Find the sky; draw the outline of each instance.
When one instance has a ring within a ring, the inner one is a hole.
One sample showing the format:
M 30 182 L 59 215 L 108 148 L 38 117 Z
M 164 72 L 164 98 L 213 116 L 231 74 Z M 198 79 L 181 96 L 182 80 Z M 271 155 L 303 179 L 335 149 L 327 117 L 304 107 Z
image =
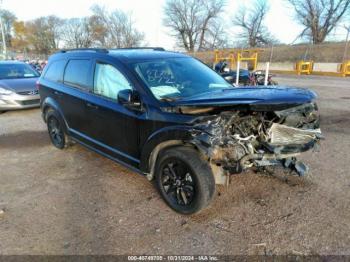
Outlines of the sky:
M 163 26 L 163 8 L 166 0 L 2 0 L 2 7 L 11 11 L 16 15 L 19 20 L 30 20 L 41 16 L 54 15 L 64 18 L 81 17 L 86 16 L 91 14 L 90 7 L 95 3 L 105 6 L 110 10 L 117 9 L 132 13 L 137 28 L 145 34 L 146 41 L 149 46 L 161 46 L 171 50 L 175 48 L 175 40 L 170 35 L 169 29 Z M 284 0 L 270 0 L 270 9 L 265 22 L 270 31 L 280 42 L 289 44 L 293 42 L 302 29 L 294 19 L 293 10 Z M 248 6 L 254 0 L 227 0 L 226 12 L 223 15 L 223 19 L 231 38 L 233 38 L 238 29 L 232 26 L 230 22 L 235 13 L 242 4 Z M 345 30 L 338 29 L 328 38 L 331 40 L 345 40 Z

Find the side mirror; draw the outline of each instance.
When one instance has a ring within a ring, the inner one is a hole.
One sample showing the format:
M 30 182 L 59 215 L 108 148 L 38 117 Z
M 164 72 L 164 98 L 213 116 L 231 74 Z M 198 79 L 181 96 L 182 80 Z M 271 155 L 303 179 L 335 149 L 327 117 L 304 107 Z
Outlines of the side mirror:
M 137 92 L 130 89 L 125 89 L 118 92 L 118 101 L 119 103 L 128 107 L 135 108 L 133 109 L 140 107 L 141 104 L 138 93 Z

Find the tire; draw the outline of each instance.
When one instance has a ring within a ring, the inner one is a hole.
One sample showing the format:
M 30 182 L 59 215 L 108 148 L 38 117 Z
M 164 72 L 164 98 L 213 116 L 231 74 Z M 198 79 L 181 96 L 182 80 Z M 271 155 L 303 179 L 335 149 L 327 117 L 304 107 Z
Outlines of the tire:
M 56 148 L 60 149 L 64 149 L 67 145 L 67 136 L 64 131 L 63 126 L 63 124 L 58 114 L 53 109 L 49 109 L 46 113 L 45 117 L 46 119 L 47 126 L 50 139 L 52 143 Z
M 181 146 L 168 149 L 161 152 L 156 164 L 155 175 L 155 179 L 156 185 L 162 197 L 169 207 L 179 213 L 188 215 L 196 213 L 202 210 L 208 206 L 212 199 L 215 191 L 215 181 L 210 167 L 207 161 L 202 159 L 198 151 L 191 147 Z

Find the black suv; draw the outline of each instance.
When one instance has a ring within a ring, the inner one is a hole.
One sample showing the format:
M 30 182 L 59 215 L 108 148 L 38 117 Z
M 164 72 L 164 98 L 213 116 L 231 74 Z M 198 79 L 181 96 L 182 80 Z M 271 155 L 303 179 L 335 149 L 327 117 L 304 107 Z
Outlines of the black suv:
M 183 54 L 165 51 L 161 48 L 109 49 L 80 49 L 60 51 L 52 56 L 39 81 L 39 88 L 43 119 L 47 123 L 49 135 L 54 146 L 61 149 L 75 141 L 100 154 L 125 165 L 155 181 L 157 188 L 168 205 L 179 213 L 188 214 L 200 211 L 208 205 L 215 193 L 215 184 L 228 184 L 230 175 L 252 168 L 259 170 L 267 167 L 278 166 L 286 168 L 299 175 L 305 175 L 308 169 L 306 165 L 296 159 L 296 155 L 312 148 L 317 144 L 321 136 L 314 92 L 304 89 L 281 87 L 233 87 L 214 71 L 200 61 Z

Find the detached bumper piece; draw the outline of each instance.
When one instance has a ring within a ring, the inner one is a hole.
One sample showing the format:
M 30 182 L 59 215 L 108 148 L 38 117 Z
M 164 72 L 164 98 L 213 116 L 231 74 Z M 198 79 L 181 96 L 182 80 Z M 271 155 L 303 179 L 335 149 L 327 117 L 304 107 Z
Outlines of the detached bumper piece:
M 307 151 L 315 147 L 319 140 L 323 138 L 321 132 L 319 128 L 313 130 L 296 128 L 284 125 L 273 123 L 271 127 L 268 132 L 268 138 L 269 142 L 265 143 L 264 144 L 270 152 L 277 154 L 284 154 L 299 153 Z
M 320 128 L 312 130 L 296 128 L 284 125 L 273 123 L 271 127 L 268 132 L 269 138 L 271 142 L 271 145 L 282 146 L 287 146 L 292 144 L 295 145 L 304 145 L 316 140 L 321 137 L 321 132 Z

